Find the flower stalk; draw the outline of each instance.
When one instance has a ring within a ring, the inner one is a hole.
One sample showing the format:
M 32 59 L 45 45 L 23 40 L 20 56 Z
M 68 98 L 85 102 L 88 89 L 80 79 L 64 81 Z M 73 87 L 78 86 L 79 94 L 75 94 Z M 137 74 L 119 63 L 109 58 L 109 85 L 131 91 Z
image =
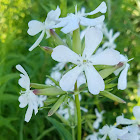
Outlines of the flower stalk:
M 77 140 L 81 140 L 81 128 L 82 130 L 81 125 L 81 114 L 80 105 L 79 94 L 77 94 L 75 95 L 75 99 L 77 114 L 77 129 L 78 131 Z M 75 85 L 75 92 L 77 92 L 77 82 Z

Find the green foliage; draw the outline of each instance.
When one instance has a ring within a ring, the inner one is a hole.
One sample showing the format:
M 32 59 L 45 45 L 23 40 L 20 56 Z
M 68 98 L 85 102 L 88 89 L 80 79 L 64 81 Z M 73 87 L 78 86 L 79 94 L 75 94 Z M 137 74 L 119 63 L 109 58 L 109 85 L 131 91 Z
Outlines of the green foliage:
M 15 1 L 7 0 L 1 0 L 0 5 L 0 78 L 0 140 L 33 140 L 48 139 L 57 140 L 62 138 L 68 140 L 71 136 L 70 132 L 63 125 L 63 124 L 52 118 L 44 117 L 47 115 L 48 109 L 41 110 L 37 115 L 33 115 L 32 120 L 28 123 L 23 122 L 26 109 L 20 109 L 18 99 L 21 88 L 18 84 L 19 74 L 14 67 L 18 64 L 21 64 L 27 71 L 33 83 L 37 83 L 44 84 L 46 76 L 50 74 L 51 70 L 55 63 L 51 58 L 49 54 L 44 53 L 39 47 L 30 52 L 28 50 L 31 45 L 35 42 L 39 35 L 32 37 L 27 34 L 28 22 L 33 19 L 44 21 L 48 12 L 52 9 L 55 9 L 58 4 L 62 10 L 61 17 L 65 16 L 69 13 L 74 12 L 74 5 L 78 4 L 78 11 L 83 5 L 88 12 L 96 8 L 101 2 L 101 0 L 84 0 L 80 1 L 72 0 L 74 1 L 66 0 L 31 0 L 13 0 Z M 112 88 L 112 91 L 110 91 L 113 95 L 118 96 L 126 101 L 126 104 L 120 104 L 117 102 L 113 102 L 108 98 L 101 96 L 97 97 L 87 93 L 82 93 L 83 98 L 80 105 L 89 109 L 89 115 L 84 115 L 82 124 L 83 126 L 83 138 L 93 131 L 91 125 L 95 119 L 94 110 L 96 107 L 100 110 L 106 110 L 105 119 L 102 125 L 107 124 L 113 124 L 115 121 L 115 117 L 124 113 L 127 118 L 132 117 L 132 106 L 138 105 L 137 90 L 137 75 L 140 70 L 140 31 L 140 5 L 138 0 L 129 0 L 125 1 L 119 0 L 113 1 L 107 0 L 108 6 L 108 11 L 106 14 L 106 22 L 109 29 L 113 28 L 115 33 L 118 31 L 122 34 L 116 39 L 117 49 L 123 54 L 127 54 L 129 59 L 134 57 L 134 60 L 130 62 L 131 67 L 128 73 L 128 88 L 123 91 L 117 90 L 117 86 L 112 83 L 108 88 Z M 53 38 L 47 39 L 44 38 L 40 45 L 43 46 L 55 47 L 55 43 L 52 43 Z M 63 39 L 63 34 L 56 28 L 56 32 L 60 33 L 60 35 Z M 70 38 L 68 35 L 68 43 L 71 46 Z M 57 132 L 56 128 L 60 132 L 60 136 Z M 116 82 L 117 82 L 117 79 L 112 79 Z

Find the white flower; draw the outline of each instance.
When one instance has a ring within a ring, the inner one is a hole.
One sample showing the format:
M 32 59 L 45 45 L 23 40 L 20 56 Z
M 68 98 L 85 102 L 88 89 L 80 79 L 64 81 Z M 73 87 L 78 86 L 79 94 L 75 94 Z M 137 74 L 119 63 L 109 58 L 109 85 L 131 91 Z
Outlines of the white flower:
M 62 63 L 64 62 L 60 63 L 59 63 L 55 65 L 56 66 L 51 69 L 54 71 L 59 71 L 63 69 L 65 67 L 66 63 Z
M 114 48 L 116 48 L 116 44 L 114 42 L 116 38 L 120 35 L 120 32 L 116 32 L 113 36 L 113 29 L 110 29 L 110 31 L 107 30 L 106 26 L 103 26 L 103 32 L 108 40 L 108 41 L 105 42 L 102 47 L 103 49 L 108 48 L 116 49 Z
M 58 71 L 52 71 L 51 75 L 50 75 L 54 80 L 59 81 L 61 78 L 62 74 Z M 53 85 L 54 87 L 55 83 L 53 81 L 48 78 L 47 78 L 45 82 L 46 85 Z
M 44 102 L 47 98 L 47 96 L 41 95 L 39 96 L 38 97 L 38 107 L 43 107 L 44 106 Z
M 30 122 L 28 121 L 32 118 L 31 117 L 34 109 L 35 115 L 36 115 L 38 111 L 38 99 L 37 95 L 35 95 L 32 91 L 31 89 L 30 91 L 30 80 L 28 75 L 21 65 L 16 65 L 16 69 L 22 73 L 21 75 L 20 73 L 20 77 L 21 77 L 18 82 L 21 87 L 25 89 L 25 91 L 21 91 L 21 93 L 24 93 L 20 95 L 19 99 L 18 99 L 20 103 L 19 107 L 22 108 L 26 107 L 28 104 L 28 108 L 25 115 L 25 121 L 28 122 Z
M 31 20 L 28 24 L 29 28 L 27 32 L 28 32 L 29 35 L 33 36 L 37 34 L 42 31 L 41 35 L 39 37 L 36 41 L 29 49 L 29 51 L 31 51 L 39 45 L 43 38 L 46 32 L 47 37 L 45 38 L 49 38 L 50 36 L 50 29 L 53 29 L 53 27 L 58 21 L 58 19 L 61 13 L 60 9 L 57 5 L 57 9 L 55 10 L 51 10 L 48 14 L 46 19 L 45 22 L 41 22 L 36 20 Z
M 124 90 L 125 88 L 126 90 L 127 84 L 127 75 L 128 69 L 130 66 L 127 62 L 131 60 L 126 59 L 128 58 L 122 55 L 120 55 L 120 59 L 121 57 L 120 62 L 121 63 L 123 63 L 123 66 L 116 70 L 114 73 L 116 76 L 119 75 L 120 71 L 121 73 L 118 80 L 118 89 Z
M 79 24 L 85 26 L 96 26 L 96 25 L 101 23 L 101 21 L 102 23 L 105 17 L 103 14 L 102 16 L 92 19 L 86 18 L 86 16 L 91 15 L 93 15 L 99 12 L 104 13 L 106 13 L 106 8 L 107 10 L 106 3 L 104 2 L 102 2 L 95 10 L 89 13 L 85 13 L 84 11 L 80 12 L 77 12 L 77 5 L 75 8 L 75 14 L 71 13 L 67 15 L 69 16 L 63 18 L 59 18 L 59 20 L 60 22 L 53 27 L 55 28 L 64 27 L 60 30 L 66 34 L 75 30 L 78 28 L 79 28 Z
M 121 140 L 140 140 L 140 130 L 138 126 L 139 125 L 132 125 L 124 128 L 128 130 L 128 131 L 129 132 L 124 135 L 118 138 Z
M 119 129 L 115 127 L 117 126 L 110 126 L 106 125 L 101 129 L 99 130 L 100 134 L 105 135 L 100 139 L 102 140 L 106 140 L 107 134 L 109 136 L 110 140 L 118 140 L 118 137 L 120 137 L 127 133 L 129 131 L 126 129 Z
M 135 106 L 133 109 L 133 114 L 135 118 L 135 120 L 132 120 L 124 118 L 123 114 L 122 116 L 118 116 L 116 119 L 118 125 L 121 124 L 126 124 L 124 125 L 128 124 L 126 125 L 135 124 L 136 124 L 140 125 L 140 106 Z
M 69 117 L 74 115 L 75 113 L 75 106 L 74 101 L 71 100 L 66 108 L 65 109 L 63 103 L 58 110 L 57 112 L 61 115 L 67 120 L 69 119 Z
M 87 136 L 85 140 L 100 140 L 98 138 L 98 134 L 100 134 L 95 132 L 92 134 Z
M 101 31 L 93 27 L 88 29 L 85 35 L 85 48 L 83 52 L 82 56 L 79 55 L 74 52 L 67 47 L 66 46 L 60 45 L 53 49 L 53 51 L 51 55 L 53 59 L 59 62 L 71 62 L 77 65 L 77 66 L 72 69 L 65 74 L 61 79 L 59 83 L 62 90 L 67 91 L 71 90 L 73 88 L 76 81 L 79 75 L 84 71 L 86 76 L 88 88 L 91 93 L 94 94 L 98 94 L 99 92 L 104 90 L 105 86 L 103 79 L 96 70 L 93 66 L 94 65 L 114 65 L 118 64 L 119 61 L 120 63 L 120 54 L 119 52 L 112 49 L 107 49 L 100 53 L 95 55 L 92 55 L 95 50 L 99 44 L 102 40 L 103 35 Z
M 93 128 L 98 129 L 100 124 L 101 123 L 103 119 L 103 115 L 105 111 L 104 110 L 99 113 L 96 107 L 95 111 L 97 119 L 95 120 L 93 124 Z

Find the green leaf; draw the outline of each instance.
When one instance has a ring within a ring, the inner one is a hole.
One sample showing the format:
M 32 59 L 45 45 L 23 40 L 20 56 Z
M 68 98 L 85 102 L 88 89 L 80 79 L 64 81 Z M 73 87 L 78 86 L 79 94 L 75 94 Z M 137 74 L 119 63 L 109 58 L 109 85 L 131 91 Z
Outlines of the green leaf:
M 107 91 L 102 91 L 101 90 L 100 95 L 102 95 L 112 100 L 116 101 L 120 103 L 126 103 L 124 100 L 111 93 Z
M 64 139 L 65 140 L 72 140 L 72 136 L 70 132 L 59 122 L 55 119 L 50 117 L 46 117 L 56 128 L 60 134 Z
M 60 97 L 59 98 L 57 101 L 49 111 L 48 114 L 48 116 L 50 116 L 54 114 L 63 102 L 66 96 L 64 95 L 63 95 Z
M 0 101 L 17 101 L 18 100 L 18 96 L 10 94 L 0 94 Z

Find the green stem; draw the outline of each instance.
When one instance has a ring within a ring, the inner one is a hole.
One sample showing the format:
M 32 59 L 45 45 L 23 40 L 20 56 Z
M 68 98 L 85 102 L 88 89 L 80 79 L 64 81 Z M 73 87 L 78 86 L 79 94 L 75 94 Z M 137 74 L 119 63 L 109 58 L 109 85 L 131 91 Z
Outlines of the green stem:
M 72 140 L 75 140 L 75 128 L 74 127 L 70 127 L 72 128 Z
M 77 124 L 78 131 L 77 140 L 81 140 L 81 114 L 80 105 L 79 94 L 76 94 L 75 96 L 75 100 L 77 112 L 77 123 L 78 125 Z M 77 92 L 77 82 L 75 85 L 75 92 Z
M 73 31 L 73 41 L 72 50 L 78 54 L 81 54 L 81 43 L 80 36 L 80 32 L 79 28 Z

